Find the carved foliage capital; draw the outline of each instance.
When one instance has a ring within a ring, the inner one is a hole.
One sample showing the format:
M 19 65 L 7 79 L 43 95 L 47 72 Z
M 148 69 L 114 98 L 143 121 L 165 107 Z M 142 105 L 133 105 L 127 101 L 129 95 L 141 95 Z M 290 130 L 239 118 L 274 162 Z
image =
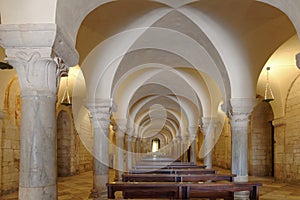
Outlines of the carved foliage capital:
M 105 128 L 105 129 L 109 127 L 111 121 L 110 118 L 111 114 L 111 110 L 110 107 L 98 105 L 99 106 L 94 106 L 96 105 L 88 107 L 88 108 L 91 114 L 91 118 L 93 122 L 94 127 L 99 128 Z
M 57 91 L 56 78 L 56 65 L 51 57 L 42 57 L 39 51 L 27 52 L 29 51 L 21 50 L 16 52 L 14 56 L 8 57 L 6 60 L 13 65 L 17 72 L 20 86 L 22 94 L 27 93 L 37 92 L 41 91 L 53 93 L 55 96 Z
M 231 119 L 231 122 L 248 122 L 249 120 L 249 118 L 253 110 L 253 109 L 257 103 L 257 100 L 254 98 L 234 98 L 236 99 L 231 99 L 230 104 L 231 102 L 231 110 L 229 114 L 229 118 Z

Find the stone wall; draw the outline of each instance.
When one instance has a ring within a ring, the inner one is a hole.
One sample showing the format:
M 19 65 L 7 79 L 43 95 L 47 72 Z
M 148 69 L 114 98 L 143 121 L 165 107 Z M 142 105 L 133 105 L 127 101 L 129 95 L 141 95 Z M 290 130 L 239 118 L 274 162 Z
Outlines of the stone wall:
M 287 98 L 286 107 L 286 113 L 285 117 L 286 125 L 285 129 L 284 148 L 284 154 L 285 154 L 283 162 L 283 166 L 285 170 L 284 177 L 288 180 L 300 180 L 300 78 L 298 77 L 292 86 L 290 90 Z
M 212 159 L 213 166 L 222 167 L 220 168 L 229 169 L 231 168 L 231 131 L 230 127 L 229 120 L 230 119 L 226 118 L 224 123 L 221 135 L 217 138 L 215 139 L 217 140 L 213 150 L 212 157 L 213 161 Z
M 0 162 L 1 178 L 0 180 L 1 184 L 1 196 L 15 191 L 18 189 L 19 175 L 20 153 L 20 128 L 21 110 L 20 89 L 19 91 L 18 80 L 16 76 L 11 79 L 5 90 L 5 94 L 4 103 L 3 107 L 6 113 L 5 117 L 2 122 L 1 137 L 1 158 Z
M 248 139 L 248 155 L 249 175 L 262 176 L 272 176 L 273 171 L 272 170 L 272 162 L 273 164 L 272 153 L 273 150 L 272 145 L 273 141 L 272 140 L 272 125 L 271 123 L 273 119 L 273 114 L 271 106 L 266 102 L 260 102 L 254 109 L 251 116 L 249 136 Z
M 65 106 L 59 106 L 58 110 L 59 110 L 57 118 L 57 158 L 58 176 L 69 176 L 80 173 L 92 170 L 93 162 L 93 158 L 89 151 L 88 151 L 83 143 L 80 138 L 75 128 L 73 121 L 72 114 L 71 115 L 72 110 L 71 107 Z M 90 126 L 90 131 L 92 131 L 91 128 Z

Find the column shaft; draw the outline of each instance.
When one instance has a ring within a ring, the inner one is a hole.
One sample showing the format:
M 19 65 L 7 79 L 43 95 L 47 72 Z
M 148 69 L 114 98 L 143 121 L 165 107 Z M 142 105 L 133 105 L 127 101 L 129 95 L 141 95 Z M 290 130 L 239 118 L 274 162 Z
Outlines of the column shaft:
M 131 136 L 127 135 L 126 137 L 127 149 L 127 155 L 126 153 L 127 157 L 127 170 L 130 170 L 132 167 L 132 152 L 133 154 L 132 149 L 132 140 Z
M 93 162 L 93 187 L 91 191 L 90 197 L 92 197 L 95 199 L 100 198 L 101 195 L 106 194 L 106 184 L 109 180 L 109 128 L 110 124 L 111 106 L 111 100 L 96 100 L 96 102 L 90 102 L 87 106 L 90 111 L 93 124 L 94 139 L 93 154 L 94 159 Z
M 56 97 L 52 96 L 22 96 L 22 120 L 21 131 L 20 164 L 20 172 L 19 195 L 19 199 L 29 200 L 42 199 L 56 199 L 57 194 L 56 191 L 56 178 L 57 174 L 56 165 L 56 137 L 55 114 L 55 107 Z
M 122 179 L 122 177 L 121 176 L 124 171 L 124 134 L 122 133 L 117 133 L 116 136 L 117 152 L 117 178 L 120 182 Z M 119 129 L 118 131 L 120 131 Z
M 202 119 L 203 128 L 204 138 L 203 144 L 204 146 L 204 164 L 208 169 L 212 168 L 212 152 L 214 145 L 214 138 L 216 131 L 217 122 L 218 122 L 216 118 L 208 117 L 206 117 Z

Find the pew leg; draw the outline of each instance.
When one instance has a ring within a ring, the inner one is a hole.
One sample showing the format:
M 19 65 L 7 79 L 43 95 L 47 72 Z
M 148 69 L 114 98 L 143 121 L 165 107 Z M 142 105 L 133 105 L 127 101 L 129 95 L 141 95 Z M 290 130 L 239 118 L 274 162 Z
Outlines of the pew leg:
M 259 191 L 257 186 L 253 186 L 252 190 L 250 192 L 250 200 L 259 200 Z
M 111 199 L 115 199 L 115 190 L 114 192 L 113 188 L 109 187 L 107 189 L 108 194 L 108 198 Z

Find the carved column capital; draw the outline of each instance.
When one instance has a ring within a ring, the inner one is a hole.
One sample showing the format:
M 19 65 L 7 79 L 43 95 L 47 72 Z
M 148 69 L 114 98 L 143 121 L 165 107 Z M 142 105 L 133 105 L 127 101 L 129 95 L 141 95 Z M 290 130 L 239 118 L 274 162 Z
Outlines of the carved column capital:
M 243 122 L 247 122 L 249 121 L 249 117 L 251 114 L 253 110 L 253 109 L 257 103 L 257 100 L 254 98 L 234 98 L 230 100 L 231 105 L 231 109 L 229 115 L 230 120 L 231 118 L 231 122 L 237 122 L 235 123 Z
M 115 127 L 116 133 L 115 131 L 116 137 L 123 138 L 124 138 L 125 134 L 127 131 L 127 123 L 126 119 L 116 119 L 115 122 Z
M 128 142 L 132 142 L 133 141 L 133 137 L 130 135 L 126 134 L 125 137 L 126 135 L 126 141 Z
M 188 132 L 190 137 L 189 136 L 190 142 L 194 141 L 197 135 L 198 131 L 198 126 L 189 126 L 187 129 Z
M 18 76 L 22 96 L 47 96 L 56 97 L 59 77 L 58 76 L 59 67 L 52 57 L 53 53 L 52 49 L 56 35 L 56 24 L 24 24 L 12 25 L 0 25 L 0 44 L 4 47 L 7 56 L 6 60 L 16 69 Z
M 92 102 L 88 102 L 86 105 L 91 114 L 91 118 L 94 126 L 94 128 L 99 128 L 103 127 L 106 129 L 110 124 L 111 123 L 110 118 L 112 111 L 111 100 L 107 99 L 98 99 Z
M 219 122 L 218 118 L 214 117 L 204 117 L 201 119 L 202 123 L 202 130 L 204 135 L 206 135 L 210 133 L 210 132 L 214 132 L 216 127 Z

